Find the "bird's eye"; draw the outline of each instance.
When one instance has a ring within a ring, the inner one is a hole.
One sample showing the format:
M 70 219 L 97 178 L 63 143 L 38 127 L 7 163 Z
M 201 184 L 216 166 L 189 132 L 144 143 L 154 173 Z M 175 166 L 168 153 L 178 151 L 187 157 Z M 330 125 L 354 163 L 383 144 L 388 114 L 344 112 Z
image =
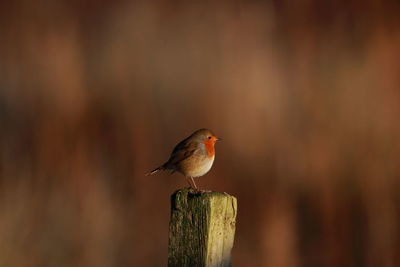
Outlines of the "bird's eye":
M 211 136 L 208 136 L 208 139 L 211 139 Z

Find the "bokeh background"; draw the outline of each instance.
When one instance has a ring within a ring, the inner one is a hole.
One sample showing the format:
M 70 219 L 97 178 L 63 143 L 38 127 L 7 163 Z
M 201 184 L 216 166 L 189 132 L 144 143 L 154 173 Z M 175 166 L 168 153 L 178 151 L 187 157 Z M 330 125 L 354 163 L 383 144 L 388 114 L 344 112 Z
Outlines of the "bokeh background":
M 42 1 L 21 0 L 0 2 L 0 266 L 22 267 L 29 266 L 165 266 L 167 261 L 169 197 L 176 189 L 187 186 L 185 179 L 177 174 L 146 177 L 145 173 L 165 161 L 175 144 L 196 129 L 208 127 L 224 140 L 217 144 L 217 155 L 213 170 L 196 182 L 201 188 L 228 192 L 238 198 L 238 221 L 233 257 L 234 266 L 400 266 L 400 163 L 400 15 L 399 1 L 354 0 L 340 1 L 301 0 L 297 1 L 116 1 L 72 0 Z

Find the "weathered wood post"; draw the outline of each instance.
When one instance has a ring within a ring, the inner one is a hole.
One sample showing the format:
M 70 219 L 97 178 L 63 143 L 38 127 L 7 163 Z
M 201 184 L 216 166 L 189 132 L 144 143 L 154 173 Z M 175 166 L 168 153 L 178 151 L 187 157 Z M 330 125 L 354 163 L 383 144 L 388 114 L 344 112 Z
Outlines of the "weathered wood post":
M 237 203 L 236 198 L 225 193 L 215 192 L 201 192 L 197 193 L 190 189 L 180 189 L 171 196 L 171 216 L 169 230 L 169 247 L 168 266 L 173 267 L 177 266 L 182 267 L 196 266 L 207 267 L 224 267 L 231 266 L 231 250 L 233 245 L 237 210 Z

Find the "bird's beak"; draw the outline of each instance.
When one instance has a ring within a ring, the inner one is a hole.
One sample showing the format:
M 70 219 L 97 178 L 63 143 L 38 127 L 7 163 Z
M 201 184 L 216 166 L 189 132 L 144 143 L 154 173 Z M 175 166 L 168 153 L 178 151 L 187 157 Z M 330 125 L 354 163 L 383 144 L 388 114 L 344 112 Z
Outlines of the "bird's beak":
M 222 139 L 218 137 L 216 137 L 216 141 L 221 141 Z

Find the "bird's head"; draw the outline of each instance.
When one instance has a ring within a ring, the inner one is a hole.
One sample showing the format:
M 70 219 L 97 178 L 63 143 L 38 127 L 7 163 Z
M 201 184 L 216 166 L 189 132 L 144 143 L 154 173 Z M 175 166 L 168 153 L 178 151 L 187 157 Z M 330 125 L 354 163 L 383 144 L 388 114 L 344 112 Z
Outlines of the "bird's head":
M 207 129 L 199 129 L 192 134 L 191 138 L 192 138 L 197 141 L 203 143 L 213 144 L 214 145 L 217 141 L 222 140 L 216 136 L 215 135 L 211 130 Z
M 200 129 L 198 130 L 192 134 L 191 138 L 196 141 L 204 144 L 209 156 L 214 156 L 214 146 L 217 141 L 222 140 L 216 136 L 215 135 L 211 130 L 207 129 Z

